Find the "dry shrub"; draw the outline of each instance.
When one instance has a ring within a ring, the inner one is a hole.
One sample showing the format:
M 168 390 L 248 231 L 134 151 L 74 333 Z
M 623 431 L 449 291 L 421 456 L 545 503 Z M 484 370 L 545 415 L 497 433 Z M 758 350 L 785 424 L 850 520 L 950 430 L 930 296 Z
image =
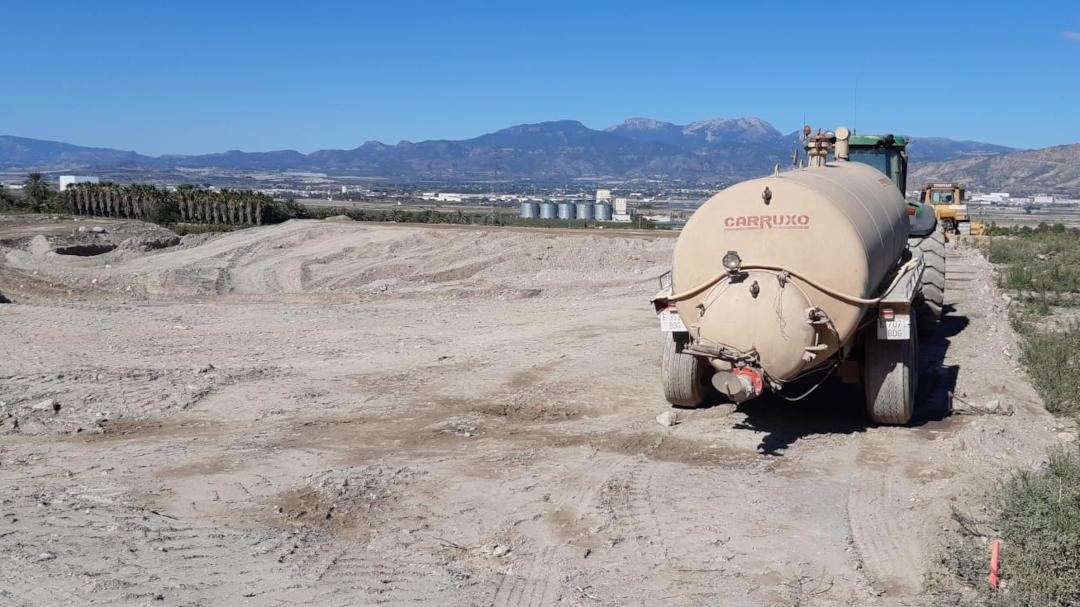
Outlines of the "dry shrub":
M 977 604 L 1006 607 L 1019 606 L 1060 607 L 1080 605 L 1080 445 L 1051 448 L 1047 461 L 1038 471 L 1017 471 L 1002 485 L 993 504 L 991 520 L 981 525 L 959 512 L 953 512 L 963 531 L 960 538 L 951 544 L 944 560 L 962 584 L 977 590 Z M 992 591 L 987 581 L 990 537 L 1001 539 L 1000 591 Z

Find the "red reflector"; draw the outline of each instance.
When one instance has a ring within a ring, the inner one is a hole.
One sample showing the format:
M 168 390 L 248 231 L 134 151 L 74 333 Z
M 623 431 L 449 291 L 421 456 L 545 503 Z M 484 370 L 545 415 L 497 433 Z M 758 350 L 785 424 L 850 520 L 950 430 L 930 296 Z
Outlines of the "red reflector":
M 669 303 L 667 307 L 672 310 L 676 309 L 677 308 L 677 304 L 675 303 Z
M 881 318 L 887 321 L 894 319 L 894 311 L 891 309 L 881 309 L 880 314 Z
M 909 215 L 914 215 L 917 213 L 916 212 L 915 208 L 911 207 L 908 207 L 907 211 Z

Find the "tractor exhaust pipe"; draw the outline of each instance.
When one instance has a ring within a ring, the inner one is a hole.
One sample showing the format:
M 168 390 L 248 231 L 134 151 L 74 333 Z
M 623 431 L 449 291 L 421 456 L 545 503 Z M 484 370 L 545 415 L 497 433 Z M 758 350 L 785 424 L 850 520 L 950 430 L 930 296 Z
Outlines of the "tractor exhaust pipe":
M 837 160 L 850 161 L 849 144 L 850 131 L 845 127 L 841 126 L 835 130 L 836 142 L 834 146 L 834 155 Z

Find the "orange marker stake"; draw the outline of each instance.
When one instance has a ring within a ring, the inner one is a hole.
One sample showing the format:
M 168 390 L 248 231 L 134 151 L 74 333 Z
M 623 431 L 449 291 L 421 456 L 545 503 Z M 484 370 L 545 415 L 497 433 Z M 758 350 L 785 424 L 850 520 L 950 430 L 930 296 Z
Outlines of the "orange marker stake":
M 998 580 L 999 557 L 1000 544 L 998 540 L 994 540 L 992 543 L 992 547 L 990 565 L 989 582 L 992 587 L 997 588 L 999 579 Z

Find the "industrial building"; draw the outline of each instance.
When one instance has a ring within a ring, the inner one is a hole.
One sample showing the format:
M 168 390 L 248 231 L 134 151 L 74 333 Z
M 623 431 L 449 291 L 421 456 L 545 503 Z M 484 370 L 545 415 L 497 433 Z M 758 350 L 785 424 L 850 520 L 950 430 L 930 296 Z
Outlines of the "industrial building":
M 85 183 L 98 184 L 100 181 L 99 177 L 93 176 L 61 175 L 59 178 L 59 190 L 64 191 L 70 185 L 81 183 Z
M 627 198 L 621 197 L 614 199 L 613 217 L 612 217 L 613 221 L 627 223 L 631 222 L 632 220 L 631 212 L 628 206 Z
M 567 201 L 556 203 L 548 201 L 543 202 L 523 201 L 520 206 L 520 218 L 525 219 L 566 219 L 606 221 L 613 221 L 612 205 L 605 202 L 597 203 L 586 201 L 573 202 Z

